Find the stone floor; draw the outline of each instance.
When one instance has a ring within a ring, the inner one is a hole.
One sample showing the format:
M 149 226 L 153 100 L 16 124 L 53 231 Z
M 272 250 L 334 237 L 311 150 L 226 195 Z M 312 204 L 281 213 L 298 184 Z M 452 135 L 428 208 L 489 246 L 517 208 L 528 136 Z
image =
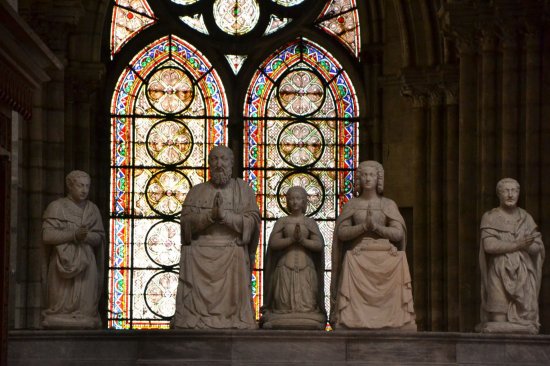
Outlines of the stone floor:
M 444 333 L 434 332 L 400 333 L 365 331 L 337 331 L 333 332 L 311 331 L 175 331 L 13 331 L 9 335 L 8 366 L 58 365 L 115 366 L 138 365 L 142 366 L 189 365 L 213 366 L 292 365 L 319 366 L 340 365 L 500 365 L 550 365 L 550 335 L 533 336 L 495 335 L 464 333 Z

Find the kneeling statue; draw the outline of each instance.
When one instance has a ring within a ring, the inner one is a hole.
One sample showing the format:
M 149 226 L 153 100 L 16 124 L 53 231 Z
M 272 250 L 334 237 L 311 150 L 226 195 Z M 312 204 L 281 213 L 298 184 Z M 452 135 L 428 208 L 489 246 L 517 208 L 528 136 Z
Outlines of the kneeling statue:
M 545 252 L 541 236 L 533 219 L 527 212 L 517 206 L 520 189 L 519 183 L 515 180 L 510 178 L 504 178 L 497 183 L 497 193 L 500 202 L 500 206 L 489 211 L 484 214 L 481 221 L 481 238 L 479 258 L 481 277 L 481 324 L 477 327 L 478 331 L 489 333 L 515 333 L 538 334 L 540 325 L 539 320 L 538 294 L 540 290 L 542 274 L 542 268 Z
M 261 322 L 263 329 L 324 329 L 326 324 L 326 315 L 324 309 L 324 242 L 317 223 L 311 218 L 305 216 L 307 204 L 307 193 L 304 188 L 296 186 L 290 188 L 287 192 L 286 197 L 289 216 L 278 219 L 269 238 L 265 264 L 264 303 Z

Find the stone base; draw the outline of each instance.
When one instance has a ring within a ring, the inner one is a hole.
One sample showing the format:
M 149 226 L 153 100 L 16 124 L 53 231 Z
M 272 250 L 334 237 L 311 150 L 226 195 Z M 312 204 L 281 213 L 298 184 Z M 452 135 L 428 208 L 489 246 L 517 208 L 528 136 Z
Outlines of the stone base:
M 45 329 L 56 329 L 77 330 L 98 329 L 101 327 L 101 323 L 99 317 L 94 318 L 90 317 L 85 317 L 80 315 L 76 316 L 69 314 L 56 314 L 52 315 L 45 316 L 40 325 Z
M 535 326 L 531 325 L 523 325 L 514 323 L 504 322 L 489 322 L 478 325 L 480 333 L 487 333 L 510 334 L 529 334 L 534 335 L 538 334 L 538 330 Z
M 8 366 L 51 366 L 55 365 L 120 366 L 138 365 L 143 366 L 185 365 L 218 366 L 263 366 L 288 365 L 299 366 L 434 365 L 493 365 L 497 366 L 520 365 L 550 365 L 550 336 L 477 334 L 473 333 L 449 333 L 429 332 L 403 333 L 372 331 L 337 330 L 332 332 L 318 331 L 282 331 L 272 330 L 214 331 L 192 330 L 132 331 L 99 330 L 95 331 L 10 331 L 8 342 Z

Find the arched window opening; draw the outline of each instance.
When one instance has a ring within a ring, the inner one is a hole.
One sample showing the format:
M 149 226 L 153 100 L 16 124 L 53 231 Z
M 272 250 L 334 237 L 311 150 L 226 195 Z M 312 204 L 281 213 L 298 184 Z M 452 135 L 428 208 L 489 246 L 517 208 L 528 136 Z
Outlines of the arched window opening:
M 258 311 L 263 299 L 261 295 L 263 264 L 267 241 L 276 219 L 286 215 L 285 194 L 289 187 L 299 185 L 305 188 L 309 195 L 310 202 L 306 214 L 316 219 L 325 240 L 325 291 L 327 310 L 330 279 L 330 257 L 334 222 L 341 206 L 351 198 L 353 193 L 352 180 L 358 157 L 357 145 L 359 108 L 352 82 L 338 61 L 320 46 L 305 38 L 301 38 L 278 50 L 261 65 L 250 83 L 244 108 L 245 133 L 244 140 L 244 178 L 255 190 L 262 215 L 262 230 L 253 283 L 255 287 L 254 303 Z
M 174 310 L 180 247 L 180 231 L 178 219 L 185 196 L 191 187 L 207 179 L 207 155 L 212 146 L 226 143 L 228 107 L 222 83 L 209 61 L 195 48 L 178 37 L 170 35 L 153 42 L 136 55 L 118 78 L 111 104 L 111 182 L 108 325 L 113 328 L 166 328 Z

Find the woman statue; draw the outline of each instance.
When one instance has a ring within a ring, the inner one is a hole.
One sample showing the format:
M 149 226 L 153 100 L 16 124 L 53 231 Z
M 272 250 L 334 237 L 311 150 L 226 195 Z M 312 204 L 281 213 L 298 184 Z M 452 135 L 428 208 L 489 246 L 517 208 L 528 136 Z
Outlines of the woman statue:
M 406 240 L 406 226 L 395 202 L 382 196 L 384 183 L 384 171 L 382 165 L 375 161 L 366 161 L 359 164 L 355 185 L 357 197 L 350 200 L 344 207 L 336 222 L 332 255 L 331 308 L 330 322 L 334 328 L 359 328 L 368 329 L 397 328 L 405 330 L 416 330 L 410 274 L 405 252 Z
M 290 215 L 277 220 L 269 239 L 265 263 L 264 306 L 262 310 L 262 318 L 261 323 L 263 328 L 294 329 L 324 329 L 326 322 L 323 285 L 324 273 L 324 242 L 318 226 L 315 221 L 305 215 L 307 204 L 307 193 L 304 188 L 296 186 L 290 188 L 286 193 L 287 205 Z

